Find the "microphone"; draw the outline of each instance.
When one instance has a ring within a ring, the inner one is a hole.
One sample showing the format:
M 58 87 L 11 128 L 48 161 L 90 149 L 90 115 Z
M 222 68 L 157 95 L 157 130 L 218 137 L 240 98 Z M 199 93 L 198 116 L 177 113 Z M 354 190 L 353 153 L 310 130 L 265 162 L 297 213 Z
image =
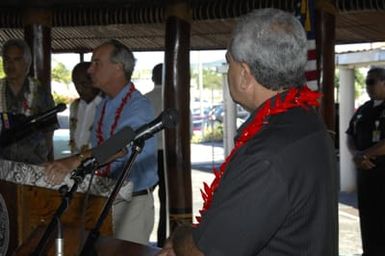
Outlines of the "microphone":
M 29 124 L 33 124 L 37 123 L 41 121 L 45 121 L 51 118 L 59 112 L 61 112 L 65 110 L 67 108 L 65 104 L 64 103 L 60 103 L 55 107 L 34 117 L 28 121 Z
M 83 160 L 77 168 L 73 171 L 71 175 L 71 179 L 78 181 L 80 183 L 83 179 L 85 175 L 91 173 L 97 168 L 107 163 L 113 156 L 127 145 L 131 143 L 135 136 L 135 134 L 132 128 L 127 126 L 123 128 L 104 142 L 91 150 L 91 156 Z
M 122 149 L 131 144 L 132 141 L 139 139 L 147 139 L 154 135 L 157 132 L 166 127 L 169 128 L 173 127 L 177 124 L 178 120 L 178 114 L 176 110 L 172 109 L 168 109 L 163 112 L 155 119 L 149 123 L 142 126 L 134 131 L 131 127 L 128 126 L 124 127 L 104 142 L 91 150 L 91 156 L 96 160 L 99 165 L 105 165 L 111 157 Z
M 129 145 L 134 141 L 139 140 L 145 140 L 150 138 L 156 133 L 164 128 L 168 128 L 175 127 L 178 121 L 178 112 L 173 109 L 168 109 L 163 112 L 155 119 L 149 123 L 142 126 L 134 131 L 131 127 L 127 126 L 123 128 L 103 143 L 99 145 L 91 150 L 91 157 L 88 158 L 82 161 L 80 165 L 72 174 L 71 178 L 76 179 L 74 178 L 82 177 L 86 174 L 92 172 L 95 167 L 99 167 L 109 162 L 114 155 L 122 149 Z
M 103 143 L 99 145 L 91 150 L 91 154 L 95 159 L 99 165 L 103 165 L 104 164 L 115 154 L 122 149 L 127 145 L 131 143 L 135 136 L 135 132 L 134 131 L 131 127 L 127 126 L 128 127 L 124 127 L 115 134 L 113 135 Z
M 149 123 L 146 124 L 142 126 L 135 130 L 135 136 L 134 141 L 139 140 L 146 140 L 150 138 L 156 133 L 165 128 L 171 128 L 175 127 L 179 120 L 178 117 L 178 112 L 174 109 L 167 109 L 160 113 L 159 116 Z
M 33 133 L 47 125 L 49 125 L 54 122 L 53 117 L 57 118 L 56 117 L 56 113 L 66 110 L 66 106 L 64 103 L 60 103 L 55 107 L 45 112 L 36 115 L 23 118 L 19 118 L 20 122 L 16 123 L 12 128 L 8 129 L 2 129 L 0 135 L 0 146 L 7 146 Z

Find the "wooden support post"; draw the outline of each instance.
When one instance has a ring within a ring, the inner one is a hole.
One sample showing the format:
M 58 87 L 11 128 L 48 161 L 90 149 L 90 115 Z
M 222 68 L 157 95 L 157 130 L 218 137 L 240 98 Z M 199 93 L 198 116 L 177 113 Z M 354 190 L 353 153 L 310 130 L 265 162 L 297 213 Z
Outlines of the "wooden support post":
M 29 8 L 24 11 L 24 34 L 25 40 L 29 45 L 31 49 L 32 56 L 32 60 L 30 72 L 31 76 L 39 80 L 42 85 L 51 90 L 51 37 L 52 15 L 52 11 L 49 9 Z M 53 149 L 53 144 L 47 159 L 53 160 L 54 156 Z
M 32 63 L 30 72 L 31 76 L 36 78 L 45 86 L 50 88 L 51 80 L 51 23 L 52 15 L 51 10 L 47 9 L 40 9 L 30 8 L 25 10 L 24 15 L 24 35 L 26 42 L 30 45 L 32 53 Z
M 166 10 L 166 18 L 165 61 L 164 90 L 164 108 L 174 108 L 178 110 L 179 114 L 179 123 L 176 129 L 166 129 L 165 134 L 165 151 L 166 167 L 168 190 L 170 226 L 172 232 L 179 223 L 191 223 L 192 219 L 192 200 L 191 177 L 190 140 L 190 62 L 189 58 L 190 42 L 190 8 L 187 1 L 170 0 L 167 5 Z
M 335 61 L 335 22 L 336 24 L 335 15 L 325 8 L 318 8 L 317 13 L 317 37 L 318 51 L 320 52 L 321 60 L 321 85 L 320 89 L 323 95 L 321 102 L 320 111 L 327 128 L 333 135 L 334 140 L 335 124 L 335 115 L 334 92 Z M 323 6 L 334 6 L 331 1 L 327 1 L 329 2 Z

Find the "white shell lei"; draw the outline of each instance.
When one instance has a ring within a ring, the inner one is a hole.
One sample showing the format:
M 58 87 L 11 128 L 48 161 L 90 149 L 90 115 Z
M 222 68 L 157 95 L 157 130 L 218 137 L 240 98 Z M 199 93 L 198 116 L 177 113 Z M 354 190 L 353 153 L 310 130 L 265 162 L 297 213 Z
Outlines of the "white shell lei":
M 22 108 L 20 113 L 24 114 L 28 116 L 32 115 L 31 108 L 34 99 L 37 92 L 38 86 L 38 81 L 32 78 L 28 77 L 27 80 L 28 78 L 29 93 L 25 93 L 24 97 L 26 98 L 27 104 L 27 109 Z M 6 80 L 1 78 L 0 83 L 0 94 L 1 100 L 0 109 L 0 113 L 7 112 L 7 108 L 5 91 L 6 87 Z

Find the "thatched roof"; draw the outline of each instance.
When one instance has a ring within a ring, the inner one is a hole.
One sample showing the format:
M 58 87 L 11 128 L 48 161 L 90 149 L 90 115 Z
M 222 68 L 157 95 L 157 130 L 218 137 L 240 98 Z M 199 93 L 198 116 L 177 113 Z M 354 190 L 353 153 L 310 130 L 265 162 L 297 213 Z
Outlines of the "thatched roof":
M 111 0 L 107 1 L 95 0 L 31 0 L 27 1 L 17 0 L 2 0 L 0 4 L 0 47 L 4 41 L 13 38 L 23 38 L 23 11 L 26 7 L 39 8 L 50 8 L 52 12 L 52 52 L 88 52 L 107 39 L 113 38 L 118 39 L 134 50 L 163 50 L 165 39 L 165 1 L 147 0 Z M 191 0 L 192 13 L 191 28 L 191 49 L 226 49 L 227 42 L 236 20 L 239 16 L 255 8 L 273 7 L 293 11 L 295 7 L 295 0 L 195 0 Z M 360 0 L 353 1 L 337 0 L 335 8 L 323 7 L 336 15 L 336 43 L 358 43 L 380 41 L 385 41 L 385 0 Z

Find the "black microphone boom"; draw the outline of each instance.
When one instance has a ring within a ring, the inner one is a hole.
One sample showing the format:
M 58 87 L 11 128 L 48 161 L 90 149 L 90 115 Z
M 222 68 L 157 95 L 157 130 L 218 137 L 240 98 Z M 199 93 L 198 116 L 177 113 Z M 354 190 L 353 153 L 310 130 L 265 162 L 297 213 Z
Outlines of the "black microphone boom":
M 91 154 L 96 160 L 100 166 L 106 163 L 111 157 L 122 149 L 131 142 L 134 138 L 135 134 L 132 128 L 128 126 L 124 127 L 111 137 L 103 143 L 92 149 Z
M 66 105 L 63 103 L 61 103 L 59 104 L 53 108 L 47 111 L 35 116 L 30 120 L 28 122 L 29 124 L 33 124 L 38 122 L 45 121 L 51 118 L 58 113 L 63 111 L 66 109 Z
M 107 163 L 112 157 L 126 146 L 126 145 L 131 143 L 134 138 L 135 134 L 131 127 L 124 127 L 119 131 L 108 139 L 103 143 L 97 146 L 91 150 L 91 156 L 82 161 L 80 165 L 72 172 L 71 178 L 79 181 L 79 183 L 83 180 L 84 176 L 92 172 L 97 168 Z
M 135 130 L 135 135 L 136 133 L 134 140 L 146 140 L 150 138 L 156 133 L 165 128 L 171 128 L 175 127 L 179 120 L 178 117 L 178 112 L 174 109 L 166 109 L 166 110 L 162 112 L 159 116 L 149 123 L 146 124 Z
M 91 156 L 83 161 L 77 169 L 73 172 L 72 177 L 84 177 L 84 175 L 89 173 L 93 170 L 95 166 L 99 167 L 109 162 L 114 155 L 127 146 L 131 145 L 131 143 L 136 141 L 149 139 L 151 137 L 156 133 L 165 128 L 170 128 L 175 127 L 178 121 L 178 112 L 173 109 L 168 109 L 163 112 L 155 119 L 149 123 L 146 124 L 135 130 L 135 133 L 132 128 L 128 126 L 124 127 L 111 137 L 103 143 L 99 145 L 91 150 Z
M 0 146 L 4 147 L 16 142 L 31 134 L 40 129 L 42 129 L 50 125 L 57 123 L 56 113 L 66 110 L 66 104 L 61 103 L 53 108 L 45 112 L 26 118 L 21 122 L 16 123 L 13 127 L 9 129 L 5 129 L 1 130 L 0 139 Z

